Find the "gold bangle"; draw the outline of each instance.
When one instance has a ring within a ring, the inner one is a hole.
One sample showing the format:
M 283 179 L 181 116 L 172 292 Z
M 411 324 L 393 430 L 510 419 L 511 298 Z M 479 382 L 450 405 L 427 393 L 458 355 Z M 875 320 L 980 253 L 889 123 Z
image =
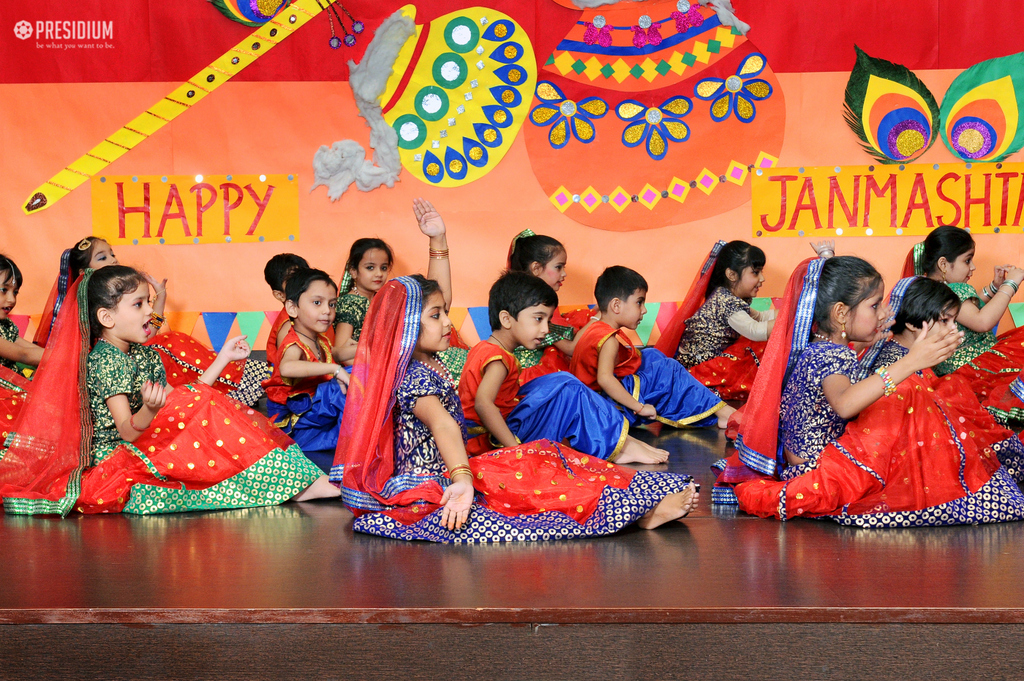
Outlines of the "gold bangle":
M 471 478 L 473 475 L 470 466 L 467 464 L 461 464 L 456 466 L 449 470 L 449 478 L 453 479 L 456 474 L 463 473 L 468 474 Z

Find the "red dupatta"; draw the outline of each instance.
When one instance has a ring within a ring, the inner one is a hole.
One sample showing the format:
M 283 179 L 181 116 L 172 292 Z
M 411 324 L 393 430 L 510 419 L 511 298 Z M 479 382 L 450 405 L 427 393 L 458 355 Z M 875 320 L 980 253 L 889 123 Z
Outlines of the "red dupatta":
M 421 286 L 411 277 L 398 277 L 387 282 L 371 302 L 359 341 L 330 480 L 342 485 L 343 502 L 356 516 L 394 506 L 406 506 L 418 501 L 439 502 L 443 492 L 436 482 L 409 485 L 399 481 L 391 485 L 395 467 L 393 413 L 397 391 L 404 377 L 417 342 L 423 303 Z
M 791 366 L 807 346 L 811 331 L 818 281 L 825 259 L 809 259 L 800 263 L 789 279 L 774 330 L 770 337 L 745 409 L 747 415 L 742 424 L 735 445 L 741 462 L 760 474 L 775 475 L 780 462 L 779 431 L 779 410 L 783 388 Z
M 45 306 L 43 315 L 40 321 L 33 338 L 33 343 L 42 347 L 46 346 L 50 335 L 53 329 L 53 323 L 62 305 L 67 293 L 69 285 L 73 283 L 70 270 L 70 257 L 73 249 L 66 249 L 62 254 L 60 262 L 59 274 L 52 287 Z
M 906 257 L 902 271 L 901 278 L 905 278 L 924 275 L 922 264 L 923 259 L 924 243 L 921 242 L 914 245 Z
M 720 239 L 713 247 L 691 285 L 686 297 L 657 342 L 655 348 L 669 357 L 675 357 L 685 329 L 686 322 L 698 311 L 705 301 L 708 283 L 713 272 L 720 251 L 727 243 Z
M 90 348 L 87 291 L 92 269 L 70 286 L 50 335 L 53 341 L 46 350 L 32 382 L 32 389 L 9 437 L 7 451 L 0 463 L 0 493 L 7 513 L 68 515 L 79 494 L 82 471 L 91 463 L 92 422 L 86 386 L 86 364 Z

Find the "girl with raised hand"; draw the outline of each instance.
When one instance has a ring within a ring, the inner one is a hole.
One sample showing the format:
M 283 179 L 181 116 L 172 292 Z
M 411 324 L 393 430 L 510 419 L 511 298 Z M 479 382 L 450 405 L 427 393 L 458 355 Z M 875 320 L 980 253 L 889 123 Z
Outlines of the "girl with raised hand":
M 173 387 L 196 381 L 209 369 L 218 354 L 187 334 L 170 330 L 160 333 L 166 320 L 164 316 L 168 279 L 160 281 L 143 272 L 146 283 L 153 291 L 150 337 L 146 344 L 158 351 L 167 374 L 168 383 Z M 120 264 L 108 241 L 95 237 L 86 237 L 62 253 L 59 275 L 51 291 L 44 314 L 33 340 L 38 345 L 48 345 L 52 327 L 70 286 L 87 268 L 97 269 Z M 213 386 L 215 390 L 226 394 L 248 405 L 255 404 L 263 394 L 261 383 L 270 376 L 270 369 L 266 362 L 250 359 L 245 359 L 227 364 Z
M 533 350 L 518 346 L 513 352 L 522 369 L 521 382 L 525 383 L 535 377 L 561 371 L 569 371 L 569 360 L 574 350 L 576 334 L 589 323 L 594 313 L 586 304 L 564 312 L 556 308 L 549 324 L 549 331 L 543 343 Z M 539 277 L 558 293 L 566 278 L 567 251 L 562 243 L 550 236 L 536 234 L 529 228 L 519 233 L 511 243 L 507 260 L 507 271 L 524 272 Z
M 392 248 L 382 240 L 374 238 L 362 238 L 353 243 L 341 282 L 336 308 L 334 344 L 332 354 L 336 362 L 347 365 L 352 364 L 370 302 L 390 278 L 394 259 Z M 450 308 L 452 300 L 451 274 L 445 222 L 429 201 L 419 198 L 413 201 L 413 209 L 420 231 L 429 238 L 429 257 L 427 277 L 438 282 L 443 293 L 446 311 Z M 469 349 L 453 330 L 451 348 L 440 356 L 457 385 Z
M 124 512 L 146 514 L 273 505 L 292 498 L 299 500 L 337 496 L 338 491 L 295 444 L 260 414 L 210 388 L 228 362 L 246 358 L 250 349 L 241 336 L 230 339 L 201 378 L 193 383 L 173 388 L 167 385 L 165 370 L 156 350 L 143 344 L 152 332 L 148 282 L 140 273 L 127 267 L 113 266 L 89 271 L 70 288 L 52 331 L 53 345 L 37 374 L 38 399 L 30 400 L 19 419 L 0 464 L 0 490 L 7 513 L 48 514 Z
M 870 527 L 896 527 L 1008 521 L 1024 518 L 1024 496 L 997 457 L 994 445 L 1002 435 L 967 427 L 956 406 L 935 389 L 924 371 L 946 359 L 958 345 L 960 334 L 946 324 L 925 324 L 914 333 L 907 352 L 891 364 L 871 372 L 859 364 L 849 342 L 877 342 L 888 333 L 889 308 L 882 303 L 882 278 L 870 264 L 855 257 L 839 257 L 804 262 L 791 277 L 778 319 L 779 328 L 787 331 L 771 338 L 747 409 L 758 417 L 745 419 L 737 440 L 738 459 L 746 468 L 730 465 L 718 480 L 733 483 L 740 510 L 765 517 L 828 517 L 842 524 Z
M 776 310 L 756 311 L 750 305 L 764 281 L 762 273 L 766 260 L 764 251 L 744 241 L 719 241 L 713 248 L 680 307 L 655 347 L 665 354 L 676 359 L 688 369 L 693 377 L 717 393 L 723 399 L 745 400 L 756 374 L 766 343 L 775 323 Z
M 946 284 L 963 303 L 955 321 L 964 334 L 964 343 L 950 358 L 934 369 L 938 375 L 945 375 L 955 371 L 969 380 L 972 388 L 982 401 L 994 390 L 1010 383 L 1024 366 L 1024 329 L 1014 329 L 997 338 L 993 332 L 1024 279 L 1024 269 L 1009 264 L 995 267 L 993 281 L 983 287 L 980 293 L 969 283 L 976 269 L 974 262 L 976 245 L 970 233 L 958 227 L 942 226 L 932 231 L 923 243 L 914 247 L 908 257 L 906 269 L 913 263 L 915 273 Z
M 687 515 L 697 503 L 697 491 L 689 476 L 631 470 L 544 440 L 500 449 L 468 459 L 465 448 L 466 432 L 462 406 L 444 366 L 436 356 L 448 347 L 451 327 L 439 285 L 416 275 L 388 281 L 370 305 L 355 363 L 331 479 L 343 485 L 343 499 L 357 516 L 353 526 L 356 531 L 403 539 L 468 543 L 571 538 L 610 534 L 633 522 L 649 529 Z

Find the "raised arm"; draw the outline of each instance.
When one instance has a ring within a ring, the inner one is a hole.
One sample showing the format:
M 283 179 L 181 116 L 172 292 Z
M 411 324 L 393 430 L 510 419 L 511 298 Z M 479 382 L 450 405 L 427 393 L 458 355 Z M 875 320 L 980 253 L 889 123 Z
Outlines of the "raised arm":
M 414 199 L 413 208 L 420 230 L 429 237 L 430 258 L 428 263 L 427 278 L 437 281 L 444 297 L 446 310 L 450 308 L 452 301 L 452 293 L 451 276 L 446 235 L 446 229 L 443 219 L 430 202 L 422 198 Z

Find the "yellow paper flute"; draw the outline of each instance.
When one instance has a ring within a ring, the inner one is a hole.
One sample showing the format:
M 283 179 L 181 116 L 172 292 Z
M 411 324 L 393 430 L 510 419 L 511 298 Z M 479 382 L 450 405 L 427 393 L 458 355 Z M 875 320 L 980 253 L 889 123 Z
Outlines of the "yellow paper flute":
M 26 214 L 37 213 L 48 208 L 200 101 L 271 49 L 291 35 L 324 9 L 316 0 L 296 0 L 286 8 L 239 43 L 130 122 L 106 138 L 81 157 L 67 166 L 36 189 L 22 206 Z

